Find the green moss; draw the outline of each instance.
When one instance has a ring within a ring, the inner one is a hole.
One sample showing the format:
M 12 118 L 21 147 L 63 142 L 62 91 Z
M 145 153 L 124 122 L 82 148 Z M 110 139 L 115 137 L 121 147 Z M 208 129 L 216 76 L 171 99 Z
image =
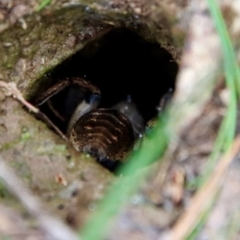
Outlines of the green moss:
M 52 142 L 47 141 L 43 141 L 43 144 L 39 145 L 39 146 L 36 150 L 37 153 L 41 155 L 50 154 L 54 154 L 67 155 L 68 152 L 67 151 L 66 145 L 60 144 L 55 144 Z
M 15 145 L 19 143 L 25 143 L 29 140 L 31 139 L 31 134 L 32 136 L 31 132 L 28 131 L 26 127 L 23 126 L 21 132 L 20 136 L 16 139 L 14 140 L 3 144 L 1 148 L 2 151 L 5 151 L 11 148 Z
M 11 195 L 5 186 L 5 185 L 0 179 L 0 199 L 7 198 L 11 197 Z
M 28 139 L 29 141 L 29 139 L 31 136 L 32 135 L 28 132 L 24 133 L 22 133 L 21 136 L 21 142 L 26 142 Z
M 4 143 L 1 148 L 2 151 L 5 151 L 9 149 L 14 145 L 17 143 L 14 141 L 12 142 Z
M 67 150 L 65 145 L 55 145 L 53 149 L 53 150 L 55 153 L 59 153 L 63 154 L 66 153 L 66 149 Z

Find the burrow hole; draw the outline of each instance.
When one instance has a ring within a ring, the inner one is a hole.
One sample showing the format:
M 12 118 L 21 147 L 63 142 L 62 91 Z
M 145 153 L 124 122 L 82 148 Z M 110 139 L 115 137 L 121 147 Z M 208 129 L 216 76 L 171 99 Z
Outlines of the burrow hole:
M 101 92 L 101 102 L 99 107 L 104 108 L 108 108 L 114 105 L 130 96 L 132 100 L 137 106 L 146 123 L 157 115 L 157 107 L 162 96 L 170 89 L 174 89 L 176 76 L 178 69 L 178 65 L 173 59 L 170 53 L 156 43 L 151 43 L 130 30 L 124 29 L 117 29 L 90 43 L 81 50 L 58 66 L 48 74 L 49 79 L 48 83 L 53 84 L 62 79 L 68 77 L 80 77 L 90 81 L 100 88 Z M 44 103 L 40 108 L 53 122 L 63 133 L 66 133 L 68 122 L 78 102 L 72 101 L 74 92 L 67 89 L 51 98 L 51 105 Z M 57 117 L 53 112 L 52 109 L 56 110 L 62 118 Z

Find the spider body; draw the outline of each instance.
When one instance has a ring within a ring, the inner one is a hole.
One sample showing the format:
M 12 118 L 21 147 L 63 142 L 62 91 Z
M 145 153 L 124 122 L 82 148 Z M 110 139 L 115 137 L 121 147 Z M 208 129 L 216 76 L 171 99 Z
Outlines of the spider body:
M 120 112 L 114 109 L 97 109 L 89 112 L 84 115 L 75 123 L 74 128 L 70 131 L 69 138 L 70 141 L 73 145 L 76 150 L 82 152 L 86 152 L 90 154 L 95 157 L 98 161 L 109 168 L 114 168 L 114 167 L 118 161 L 122 161 L 126 156 L 133 148 L 134 140 L 133 129 L 131 124 L 127 117 Z

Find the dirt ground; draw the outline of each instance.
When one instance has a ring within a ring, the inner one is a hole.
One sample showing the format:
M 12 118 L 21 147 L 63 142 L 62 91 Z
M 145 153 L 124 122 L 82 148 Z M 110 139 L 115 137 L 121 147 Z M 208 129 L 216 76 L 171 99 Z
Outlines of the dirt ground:
M 240 167 L 239 152 L 239 141 L 237 137 L 228 156 L 218 156 L 219 163 L 214 165 L 214 170 L 201 190 L 197 190 L 200 179 L 210 168 L 208 161 L 214 146 L 222 120 L 225 116 L 230 93 L 225 86 L 222 70 L 222 56 L 219 39 L 207 7 L 205 1 L 143 1 L 139 0 L 87 1 L 53 1 L 41 11 L 37 11 L 41 0 L 9 1 L 0 0 L 0 129 L 0 177 L 2 181 L 0 191 L 1 202 L 0 231 L 1 238 L 18 239 L 77 239 L 76 230 L 82 227 L 105 194 L 112 182 L 121 180 L 125 176 L 117 176 L 100 165 L 90 156 L 76 152 L 63 134 L 57 134 L 49 122 L 42 118 L 37 109 L 29 109 L 28 102 L 52 85 L 61 74 L 66 75 L 72 70 L 93 78 L 102 78 L 98 81 L 104 96 L 105 86 L 102 79 L 112 79 L 109 69 L 121 63 L 117 59 L 126 47 L 128 55 L 136 45 L 136 52 L 133 51 L 133 63 L 127 71 L 134 73 L 120 86 L 125 95 L 125 88 L 133 94 L 141 93 L 137 103 L 145 105 L 144 112 L 147 132 L 155 124 L 156 108 L 160 99 L 169 88 L 173 88 L 174 92 L 169 110 L 170 114 L 168 126 L 171 137 L 169 145 L 161 161 L 157 161 L 141 170 L 148 173 L 138 188 L 125 203 L 108 232 L 107 239 L 117 240 L 124 239 L 142 240 L 149 239 L 186 239 L 186 234 L 193 226 L 198 216 L 203 215 L 205 207 L 213 205 L 203 223 L 199 223 L 199 232 L 191 239 L 240 239 L 239 227 L 240 209 L 239 203 L 240 189 L 239 171 Z M 219 1 L 238 55 L 239 44 L 236 39 L 240 31 L 237 23 L 239 12 L 235 6 L 239 1 Z M 137 33 L 141 38 L 133 36 L 127 32 L 103 38 L 116 29 L 126 29 Z M 118 67 L 115 71 L 115 82 L 112 86 L 117 85 L 117 76 L 127 76 L 125 70 Z M 81 67 L 87 69 L 86 73 L 79 70 L 79 65 L 68 69 L 68 62 L 79 61 Z M 104 104 L 111 106 L 114 102 L 111 91 Z M 104 64 L 99 63 L 105 57 L 110 59 L 106 70 Z M 98 42 L 90 49 L 88 44 L 102 37 L 102 42 Z M 133 45 L 123 44 L 125 38 L 133 41 Z M 140 61 L 148 74 L 141 73 Z M 140 87 L 141 75 L 144 75 L 144 85 Z M 104 43 L 108 42 L 114 46 L 113 50 Z M 239 132 L 238 115 L 236 137 Z M 155 79 L 160 79 L 160 90 Z M 232 10 L 236 13 L 233 17 L 229 17 Z M 163 69 L 168 69 L 163 73 L 156 75 Z M 139 65 L 134 68 L 134 61 Z M 106 89 L 110 88 L 109 80 Z M 103 54 L 96 55 L 102 50 Z

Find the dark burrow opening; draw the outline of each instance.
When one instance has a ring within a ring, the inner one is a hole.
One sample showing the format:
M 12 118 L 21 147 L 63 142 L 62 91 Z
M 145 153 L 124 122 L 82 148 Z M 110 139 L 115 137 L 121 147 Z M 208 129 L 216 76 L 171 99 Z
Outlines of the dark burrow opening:
M 163 95 L 167 93 L 170 89 L 174 89 L 178 66 L 168 51 L 163 48 L 157 43 L 150 43 L 136 33 L 126 29 L 117 29 L 90 43 L 81 50 L 59 65 L 54 70 L 46 74 L 49 78 L 47 82 L 53 84 L 65 78 L 80 77 L 90 81 L 100 89 L 101 93 L 101 97 L 100 108 L 108 108 L 120 102 L 129 98 L 135 103 L 144 120 L 145 124 L 157 115 L 157 108 Z M 54 123 L 65 134 L 70 117 L 74 110 L 79 99 L 75 97 L 75 90 L 69 87 L 52 97 L 50 103 L 45 103 L 39 107 Z

